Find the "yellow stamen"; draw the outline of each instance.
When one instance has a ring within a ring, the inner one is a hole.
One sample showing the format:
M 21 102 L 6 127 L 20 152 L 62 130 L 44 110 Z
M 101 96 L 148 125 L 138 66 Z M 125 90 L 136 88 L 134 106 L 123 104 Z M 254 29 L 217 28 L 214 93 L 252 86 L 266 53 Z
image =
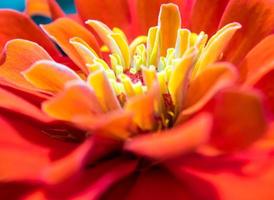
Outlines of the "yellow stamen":
M 84 41 L 80 38 L 76 37 L 72 38 L 71 38 L 69 42 L 73 45 L 76 50 L 80 55 L 83 59 L 86 64 L 91 64 L 93 63 L 93 59 L 97 58 L 98 56 L 94 50 Z
M 111 86 L 109 81 L 106 76 L 104 71 L 100 70 L 97 70 L 97 71 L 89 75 L 88 79 L 88 83 L 92 86 L 98 99 L 105 111 L 109 111 L 114 110 L 122 108 L 121 107 Z
M 207 65 L 211 64 L 217 60 L 220 55 L 224 50 L 230 40 L 235 33 L 242 26 L 238 23 L 230 23 L 218 31 L 208 42 L 208 43 L 205 48 L 201 54 L 200 58 L 195 67 L 195 70 L 193 76 L 197 76 L 201 70 L 202 71 Z

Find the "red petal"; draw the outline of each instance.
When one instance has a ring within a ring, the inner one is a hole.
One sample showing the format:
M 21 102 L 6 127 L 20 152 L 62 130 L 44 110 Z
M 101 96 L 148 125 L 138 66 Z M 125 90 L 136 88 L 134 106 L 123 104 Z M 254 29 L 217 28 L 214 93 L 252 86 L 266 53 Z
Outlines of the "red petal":
M 234 88 L 236 89 L 229 89 L 221 92 L 216 96 L 215 101 L 213 112 L 214 118 L 214 122 L 211 143 L 222 150 L 227 151 L 234 151 L 239 149 L 248 147 L 252 143 L 261 137 L 266 131 L 267 122 L 264 113 L 260 96 L 256 93 L 252 91 L 245 91 L 241 90 Z
M 160 9 L 160 6 L 165 3 L 175 3 L 180 6 L 180 4 L 182 4 L 180 0 L 156 0 L 152 1 L 142 0 L 134 0 L 130 1 L 130 9 L 132 16 L 132 26 L 134 33 L 135 36 L 142 34 L 142 35 L 147 34 L 149 28 L 157 25 L 158 17 Z
M 70 178 L 63 181 L 58 184 L 55 184 L 50 187 L 43 188 L 32 194 L 29 196 L 36 196 L 38 192 L 49 199 L 93 199 L 91 200 L 99 199 L 104 193 L 107 189 L 120 180 L 132 173 L 136 167 L 136 161 L 129 160 L 121 158 L 117 158 L 115 159 L 109 159 L 106 161 L 102 161 L 97 165 L 91 165 L 87 168 L 80 171 L 76 174 Z
M 90 32 L 81 25 L 78 23 L 68 18 L 60 18 L 49 24 L 45 25 L 42 26 L 46 33 L 62 48 L 65 52 L 83 71 L 87 73 L 87 70 L 84 62 L 81 57 L 77 52 L 75 48 L 70 44 L 70 39 L 75 38 L 73 37 L 78 37 L 85 41 L 92 49 L 100 55 L 99 47 L 95 38 Z
M 38 126 L 39 125 L 19 116 L 15 116 L 1 111 L 1 115 L 0 122 L 1 126 L 0 141 L 1 145 L 0 152 L 1 167 L 0 173 L 0 177 L 1 181 L 37 180 L 41 178 L 41 170 L 45 169 L 51 162 L 56 159 L 64 156 L 76 146 L 72 143 L 67 143 L 60 141 L 54 139 L 45 134 L 45 130 Z M 16 120 L 13 118 L 16 117 Z
M 101 21 L 111 27 L 111 28 L 116 27 L 122 28 L 124 30 L 129 26 L 130 20 L 131 17 L 129 11 L 128 5 L 128 1 L 126 0 L 117 0 L 114 2 L 106 0 L 77 0 L 75 1 L 77 10 L 79 14 L 83 21 L 85 21 L 91 19 L 95 19 Z
M 87 192 L 84 192 L 84 194 L 80 194 L 77 198 L 82 199 L 99 199 L 109 187 L 113 185 L 122 179 L 128 176 L 133 173 L 137 165 L 137 161 L 123 160 L 119 160 L 118 159 L 111 161 L 114 163 L 109 163 L 109 170 L 105 171 L 98 180 L 97 180 L 88 188 Z M 115 161 L 117 162 L 118 161 L 120 163 L 116 164 Z
M 224 54 L 224 59 L 230 61 L 234 63 L 239 63 L 250 50 L 261 40 L 273 31 L 274 23 L 274 5 L 272 0 L 231 0 L 228 5 L 221 20 L 219 28 L 231 22 L 238 22 L 242 25 L 242 29 L 239 30 L 232 39 L 230 44 Z
M 239 66 L 239 69 L 241 73 L 241 78 L 245 85 L 251 85 L 255 84 L 265 75 L 274 68 L 274 35 L 270 35 L 264 39 L 251 50 L 244 59 Z
M 265 152 L 250 152 L 249 154 L 241 153 L 241 157 L 239 156 L 230 157 L 226 156 L 209 157 L 195 156 L 182 158 L 182 162 L 175 160 L 169 168 L 172 172 L 175 175 L 183 181 L 184 181 L 186 187 L 191 191 L 199 195 L 199 193 L 205 195 L 195 199 L 205 199 L 234 200 L 269 200 L 274 198 L 273 188 L 274 180 L 274 168 L 273 155 L 269 155 Z M 197 180 L 200 180 L 206 183 L 210 187 L 203 187 L 203 185 L 197 185 Z M 211 190 L 211 194 L 205 190 Z
M 153 133 L 146 135 L 136 137 L 127 141 L 124 148 L 129 151 L 136 153 L 136 154 L 160 160 L 166 159 L 184 154 L 195 149 L 200 145 L 205 143 L 208 139 L 211 126 L 211 119 L 209 115 L 202 114 L 187 122 L 181 125 L 170 130 L 165 131 L 160 133 Z
M 268 150 L 272 151 L 272 150 L 274 147 L 274 121 L 272 120 L 273 121 L 269 124 L 267 132 L 263 138 L 254 143 L 253 147 L 256 151 L 256 149 L 264 150 Z
M 52 120 L 46 115 L 39 109 L 35 106 L 21 98 L 7 91 L 0 88 L 0 107 L 20 113 L 36 119 L 43 122 L 49 122 Z
M 164 200 L 170 199 L 175 200 L 189 200 L 191 199 L 187 189 L 183 183 L 181 182 L 175 177 L 169 173 L 167 171 L 160 168 L 153 168 L 149 170 L 145 170 L 138 178 L 137 181 L 134 185 L 131 190 L 127 195 L 127 200 L 153 200 L 151 199 Z
M 28 40 L 33 41 L 44 47 L 49 54 L 53 56 L 57 54 L 58 55 L 59 53 L 52 42 L 49 39 L 35 24 L 30 18 L 23 14 L 15 11 L 9 10 L 1 10 L 0 13 L 0 50 L 2 50 L 7 41 L 19 38 Z
M 254 87 L 260 90 L 263 94 L 265 98 L 267 107 L 271 115 L 272 113 L 272 119 L 274 116 L 274 83 L 273 85 L 274 79 L 274 62 L 272 62 L 271 64 L 270 62 L 269 68 L 270 70 L 261 77 L 260 78 L 254 85 L 253 87 Z
M 182 23 L 183 27 L 187 27 L 188 28 L 190 27 L 190 23 L 192 18 L 192 14 L 195 3 L 198 0 L 185 0 L 181 3 L 182 5 L 180 6 L 181 8 Z
M 28 68 L 37 61 L 44 59 L 45 60 L 53 60 L 42 47 L 37 44 L 26 40 L 16 39 L 8 42 L 5 47 L 2 58 L 1 59 L 3 63 L 0 67 L 0 77 L 8 82 L 20 87 L 27 89 L 35 89 L 30 83 L 28 83 L 22 75 L 21 72 Z
M 44 94 L 38 91 L 35 91 L 21 88 L 15 85 L 8 83 L 5 81 L 0 79 L 0 88 L 2 88 L 7 91 L 19 97 L 20 97 L 30 103 L 40 108 L 42 102 L 48 99 L 50 97 L 46 94 Z
M 36 186 L 35 186 L 28 184 L 12 182 L 13 183 L 0 183 L 0 197 L 3 199 L 21 199 L 25 196 L 31 192 L 36 189 Z M 42 200 L 44 199 L 40 199 L 38 200 Z M 36 200 L 35 198 L 34 200 Z
M 196 1 L 193 8 L 191 20 L 191 30 L 196 33 L 201 33 L 199 32 L 203 31 L 210 36 L 211 36 L 216 32 L 218 28 L 219 22 L 223 14 L 223 12 L 227 5 L 229 1 L 230 0 L 211 0 L 210 2 L 207 0 L 196 0 Z
M 0 133 L 0 142 L 1 146 L 0 151 L 0 159 L 1 163 L 0 178 L 1 181 L 23 181 L 36 180 L 45 182 L 49 184 L 56 184 L 69 178 L 81 169 L 87 162 L 90 164 L 108 154 L 115 148 L 117 149 L 117 142 L 103 140 L 103 139 L 93 137 L 82 144 L 72 143 L 68 141 L 64 141 L 56 135 L 49 133 L 50 129 L 55 130 L 60 133 L 67 131 L 69 135 L 74 133 L 69 127 L 62 127 L 57 125 L 41 124 L 29 120 L 19 115 L 10 114 L 1 110 L 0 125 L 2 131 Z

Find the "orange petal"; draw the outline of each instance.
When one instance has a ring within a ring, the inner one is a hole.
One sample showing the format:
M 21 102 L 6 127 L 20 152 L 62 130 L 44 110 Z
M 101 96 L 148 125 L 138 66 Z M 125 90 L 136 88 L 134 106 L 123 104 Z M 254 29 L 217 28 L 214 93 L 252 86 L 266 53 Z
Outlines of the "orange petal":
M 60 17 L 64 17 L 65 15 L 65 14 L 62 10 L 58 4 L 55 0 L 26 0 L 25 7 L 26 7 L 25 10 L 26 14 L 31 15 L 29 16 L 40 15 L 45 16 L 54 19 L 56 19 Z
M 211 0 L 210 2 L 207 0 L 196 0 L 192 11 L 191 24 L 191 31 L 196 32 L 194 33 L 199 33 L 203 31 L 210 36 L 211 36 L 215 33 L 218 28 L 219 22 L 227 5 L 229 1 L 230 0 Z
M 130 22 L 131 17 L 128 8 L 129 4 L 127 0 L 119 0 L 115 1 L 115 3 L 107 0 L 103 0 L 99 1 L 95 0 L 76 0 L 75 2 L 77 10 L 79 14 L 83 21 L 85 21 L 91 19 L 95 19 L 101 21 L 111 27 L 111 28 L 116 27 L 122 28 L 124 31 Z
M 133 113 L 133 119 L 136 124 L 142 129 L 145 130 L 149 130 L 157 128 L 157 123 L 156 116 L 157 112 L 155 108 L 155 104 L 157 104 L 159 100 L 160 93 L 160 89 L 158 84 L 154 84 L 148 93 L 136 96 L 128 100 L 125 106 L 125 110 L 126 110 Z
M 211 128 L 211 119 L 210 115 L 204 114 L 200 114 L 193 119 L 189 121 L 170 130 L 165 131 L 158 133 L 152 133 L 145 135 L 136 137 L 128 140 L 125 144 L 124 148 L 129 151 L 133 152 L 139 155 L 159 160 L 167 159 L 181 155 L 189 152 L 194 150 L 199 146 L 205 143 L 209 139 L 209 135 Z
M 65 52 L 84 72 L 88 73 L 88 71 L 85 65 L 86 64 L 77 51 L 70 42 L 70 39 L 76 37 L 80 38 L 86 42 L 98 55 L 100 55 L 99 50 L 99 48 L 96 40 L 94 36 L 86 29 L 82 26 L 76 22 L 68 18 L 60 18 L 47 25 L 43 25 L 42 27 L 47 34 L 62 48 Z
M 134 33 L 135 36 L 140 35 L 146 35 L 150 27 L 155 26 L 157 25 L 158 15 L 160 10 L 160 6 L 165 3 L 174 3 L 178 5 L 180 5 L 183 3 L 179 0 L 156 0 L 152 1 L 142 0 L 132 0 L 130 4 L 130 9 L 132 16 L 132 24 Z
M 30 67 L 26 70 L 22 72 L 25 79 L 37 88 L 48 91 L 52 92 L 56 92 L 60 91 L 64 89 L 66 83 L 73 80 L 78 80 L 80 81 L 81 79 L 74 71 L 67 67 L 61 64 L 59 64 L 53 61 L 42 60 L 36 62 Z
M 60 55 L 60 54 L 57 50 L 54 45 L 50 40 L 35 24 L 30 18 L 23 14 L 15 11 L 9 10 L 1 10 L 0 13 L 0 52 L 3 49 L 7 41 L 14 39 L 24 39 L 36 42 L 44 48 L 45 48 L 48 53 L 53 56 Z
M 62 120 L 73 121 L 73 118 L 84 116 L 94 117 L 96 115 L 102 113 L 102 109 L 95 95 L 93 90 L 84 83 L 76 81 L 77 82 L 72 82 L 67 85 L 64 91 L 59 94 L 47 102 L 43 103 L 42 109 L 50 116 L 54 118 Z
M 27 69 L 33 64 L 37 61 L 42 60 L 52 60 L 52 59 L 42 47 L 37 44 L 30 41 L 18 39 L 16 39 L 8 42 L 5 47 L 3 54 L 4 56 L 0 59 L 4 62 L 3 63 L 0 67 L 0 77 L 7 81 L 13 84 L 21 87 L 30 89 L 34 89 L 34 87 L 29 83 L 25 80 L 21 73 L 23 71 Z
M 244 80 L 244 85 L 252 85 L 259 81 L 259 79 L 263 77 L 264 75 L 268 73 L 268 71 L 273 69 L 274 65 L 274 35 L 270 35 L 264 39 L 251 50 L 244 59 L 239 66 L 239 69 L 241 73 L 241 78 L 243 82 Z
M 232 61 L 234 63 L 239 63 L 250 50 L 261 40 L 273 31 L 274 23 L 274 5 L 272 0 L 231 0 L 228 5 L 221 20 L 219 28 L 231 22 L 237 22 L 242 25 L 242 29 L 236 33 L 227 49 L 224 53 L 224 60 Z
M 260 96 L 256 93 L 252 91 L 245 91 L 237 89 L 228 89 L 218 94 L 215 99 L 213 112 L 214 120 L 213 131 L 212 133 L 211 144 L 220 149 L 226 151 L 234 151 L 243 148 L 245 148 L 262 136 L 266 132 L 266 128 L 267 124 Z
M 174 48 L 176 42 L 178 30 L 181 26 L 181 20 L 179 8 L 174 4 L 165 4 L 161 6 L 159 17 L 159 24 L 158 24 L 160 32 L 160 56 L 166 56 L 168 47 L 169 48 Z
M 220 90 L 227 87 L 232 85 L 237 79 L 237 74 L 234 68 L 235 67 L 228 63 L 216 63 L 210 66 L 209 66 L 196 78 L 189 83 L 189 87 L 186 93 L 186 96 L 184 104 L 184 109 L 179 116 L 177 120 L 177 123 L 183 120 L 187 116 L 192 114 L 196 112 L 205 106 L 208 101 Z
M 92 118 L 87 116 L 79 117 L 75 117 L 73 120 L 77 125 L 82 127 L 82 128 L 92 132 L 92 134 L 102 136 L 113 139 L 123 140 L 127 138 L 131 135 L 134 130 L 135 127 L 133 126 L 132 119 L 133 118 L 132 113 L 127 112 L 120 110 L 122 111 L 116 111 L 105 114 L 100 115 L 95 118 Z

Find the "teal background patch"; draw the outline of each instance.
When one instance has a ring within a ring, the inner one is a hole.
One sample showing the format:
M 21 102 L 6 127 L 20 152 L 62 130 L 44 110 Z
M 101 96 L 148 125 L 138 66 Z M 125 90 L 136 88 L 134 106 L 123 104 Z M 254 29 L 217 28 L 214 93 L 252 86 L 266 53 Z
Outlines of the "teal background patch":
M 13 9 L 20 11 L 23 11 L 25 7 L 25 0 L 0 0 L 0 9 L 6 8 Z M 75 7 L 73 1 L 74 0 L 56 0 L 66 13 L 75 13 Z

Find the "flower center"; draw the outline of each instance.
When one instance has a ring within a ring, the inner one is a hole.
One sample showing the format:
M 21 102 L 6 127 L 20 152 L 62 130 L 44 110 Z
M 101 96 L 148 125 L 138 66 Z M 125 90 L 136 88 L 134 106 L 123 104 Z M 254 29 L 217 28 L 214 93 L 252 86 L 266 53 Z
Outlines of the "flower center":
M 119 28 L 110 29 L 104 24 L 95 20 L 88 20 L 86 23 L 92 27 L 106 45 L 101 48 L 109 53 L 110 60 L 109 64 L 98 56 L 90 47 L 85 48 L 89 50 L 83 51 L 86 44 L 75 45 L 72 43 L 78 52 L 85 58 L 90 75 L 99 71 L 103 73 L 115 96 L 121 106 L 140 115 L 136 121 L 137 125 L 143 129 L 159 128 L 168 127 L 175 121 L 177 116 L 184 109 L 184 99 L 187 93 L 189 83 L 199 75 L 206 67 L 219 59 L 224 49 L 236 30 L 240 28 L 239 23 L 232 23 L 227 25 L 220 30 L 208 41 L 208 36 L 203 32 L 198 34 L 192 33 L 187 29 L 181 28 L 181 19 L 179 10 L 177 6 L 173 4 L 167 4 L 162 6 L 159 16 L 158 25 L 149 29 L 147 36 L 140 36 L 136 38 L 129 44 L 125 35 Z M 150 110 L 153 119 L 148 119 L 136 110 L 141 107 Z M 91 85 L 99 85 L 93 82 L 97 79 L 90 79 Z M 145 125 L 152 122 L 158 125 Z
M 79 93 L 89 93 L 90 103 L 88 99 L 83 100 L 84 104 L 88 104 L 80 110 L 84 116 L 90 116 L 94 122 L 98 114 L 120 111 L 133 114 L 134 126 L 143 131 L 148 131 L 168 128 L 175 123 L 179 115 L 189 104 L 188 99 L 189 86 L 196 80 L 209 65 L 219 60 L 228 43 L 236 31 L 241 27 L 239 23 L 231 23 L 225 26 L 208 40 L 208 35 L 203 32 L 196 34 L 187 29 L 181 27 L 181 19 L 179 10 L 177 6 L 173 4 L 163 4 L 161 8 L 158 21 L 158 25 L 149 29 L 147 36 L 139 36 L 129 43 L 127 38 L 123 31 L 117 28 L 111 29 L 101 22 L 94 20 L 88 20 L 86 23 L 93 28 L 104 44 L 100 50 L 111 59 L 106 59 L 97 53 L 84 41 L 78 37 L 71 38 L 70 42 L 86 65 L 85 71 L 88 76 L 86 80 L 80 80 L 81 84 L 86 86 L 84 90 L 82 86 L 76 87 L 70 84 L 70 89 L 67 93 L 57 97 L 57 101 L 63 98 L 70 101 L 75 101 L 75 97 L 71 93 L 79 95 L 83 98 L 88 95 Z M 71 108 L 63 114 L 57 113 L 54 109 L 59 109 L 55 101 L 47 103 L 45 111 L 49 114 L 56 116 L 61 119 L 74 119 L 77 109 Z M 68 80 L 75 79 L 75 75 L 72 72 L 66 77 Z M 58 91 L 61 87 L 57 84 L 55 88 Z M 27 80 L 31 80 L 29 72 Z M 40 83 L 41 79 L 38 82 L 32 81 L 32 83 Z M 199 83 L 203 87 L 203 83 Z M 77 93 L 79 89 L 81 92 Z

